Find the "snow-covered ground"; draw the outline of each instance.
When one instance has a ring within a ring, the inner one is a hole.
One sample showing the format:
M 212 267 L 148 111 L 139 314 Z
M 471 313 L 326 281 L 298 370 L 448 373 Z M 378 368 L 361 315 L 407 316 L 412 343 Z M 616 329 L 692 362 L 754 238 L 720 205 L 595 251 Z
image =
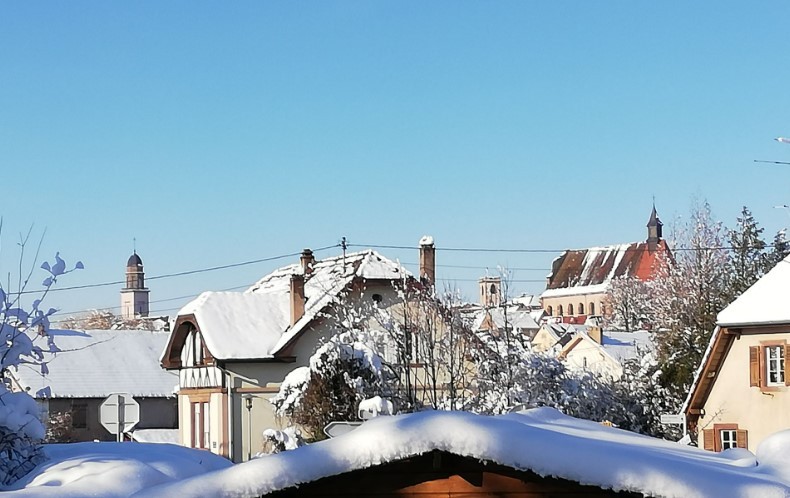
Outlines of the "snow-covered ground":
M 756 456 L 743 448 L 715 453 L 652 438 L 565 416 L 553 409 L 543 408 L 494 417 L 458 412 L 428 412 L 372 419 L 353 432 L 337 438 L 236 465 L 209 453 L 171 445 L 128 443 L 84 443 L 48 446 L 49 460 L 16 486 L 9 496 L 63 497 L 70 498 L 89 496 L 122 497 L 237 497 L 256 496 L 328 476 L 389 462 L 437 449 L 492 462 L 609 489 L 634 491 L 651 496 L 680 497 L 725 497 L 784 498 L 790 496 L 790 430 L 774 435 L 759 446 Z
M 203 450 L 197 450 L 169 444 L 141 443 L 88 442 L 80 443 L 46 445 L 45 450 L 49 460 L 40 465 L 24 478 L 1 494 L 5 496 L 75 498 L 90 497 L 128 497 L 141 490 L 164 483 L 177 481 L 216 470 L 224 469 L 232 465 L 228 460 Z

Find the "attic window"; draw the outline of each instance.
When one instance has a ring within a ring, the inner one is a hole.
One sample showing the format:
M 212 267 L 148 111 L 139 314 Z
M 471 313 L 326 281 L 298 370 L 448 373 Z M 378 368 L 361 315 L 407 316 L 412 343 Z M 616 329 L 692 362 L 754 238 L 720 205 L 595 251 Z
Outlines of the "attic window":
M 377 293 L 374 293 L 372 296 L 372 300 L 377 303 L 381 303 L 383 299 L 382 295 Z

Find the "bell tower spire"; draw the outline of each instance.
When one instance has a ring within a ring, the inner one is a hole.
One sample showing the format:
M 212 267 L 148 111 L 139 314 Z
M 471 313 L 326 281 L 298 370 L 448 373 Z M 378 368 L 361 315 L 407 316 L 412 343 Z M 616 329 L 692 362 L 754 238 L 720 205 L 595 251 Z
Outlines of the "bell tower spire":
M 143 266 L 143 262 L 134 248 L 133 254 L 129 257 L 126 267 L 126 285 L 121 291 L 121 314 L 124 319 L 131 319 L 143 317 L 147 317 L 149 313 L 149 290 L 145 286 Z
M 652 252 L 656 250 L 659 241 L 662 237 L 662 228 L 663 224 L 658 217 L 655 205 L 655 199 L 653 199 L 652 211 L 647 225 L 648 233 L 647 244 L 648 242 L 648 250 Z

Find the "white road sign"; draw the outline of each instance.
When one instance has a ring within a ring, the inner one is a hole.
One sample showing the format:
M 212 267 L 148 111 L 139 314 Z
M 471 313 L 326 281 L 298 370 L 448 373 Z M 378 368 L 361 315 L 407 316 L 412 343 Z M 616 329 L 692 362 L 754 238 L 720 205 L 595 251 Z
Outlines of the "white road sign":
M 107 397 L 100 406 L 99 413 L 100 422 L 109 432 L 118 436 L 120 442 L 122 434 L 131 430 L 140 421 L 140 409 L 139 405 L 129 393 L 114 393 Z
M 344 421 L 333 421 L 328 424 L 324 429 L 324 433 L 331 438 L 337 437 L 343 435 L 352 431 L 358 427 L 362 424 L 362 422 L 356 421 L 352 421 L 348 422 Z
M 661 414 L 660 417 L 660 422 L 663 424 L 685 424 L 685 414 Z

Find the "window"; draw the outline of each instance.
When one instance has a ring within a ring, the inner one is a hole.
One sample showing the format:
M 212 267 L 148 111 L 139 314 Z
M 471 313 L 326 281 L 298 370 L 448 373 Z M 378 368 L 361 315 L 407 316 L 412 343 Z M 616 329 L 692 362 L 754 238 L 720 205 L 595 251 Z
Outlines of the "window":
M 574 311 L 573 304 L 569 304 L 568 307 L 568 315 L 574 315 Z
M 579 303 L 578 308 L 578 312 L 580 315 L 584 315 L 584 305 L 583 303 Z
M 546 310 L 546 311 L 549 316 L 553 316 L 553 310 L 552 306 L 548 306 Z
M 783 340 L 779 341 L 762 341 L 759 346 L 751 346 L 749 349 L 749 365 L 750 387 L 757 387 L 766 392 L 779 390 L 788 384 L 788 379 L 785 373 L 785 359 L 788 355 L 786 341 Z
M 72 428 L 83 429 L 87 429 L 87 403 L 78 401 L 72 401 L 71 412 L 71 420 Z
M 770 346 L 765 347 L 766 367 L 766 373 L 767 385 L 771 386 L 776 385 L 784 385 L 785 379 L 784 346 Z
M 737 441 L 736 430 L 730 429 L 719 430 L 719 432 L 721 449 L 724 450 L 732 448 L 737 447 Z
M 714 424 L 713 429 L 706 429 L 702 431 L 704 449 L 712 451 L 721 451 L 732 448 L 748 448 L 748 431 L 739 428 L 737 424 Z
M 559 305 L 558 308 L 558 316 L 563 316 L 563 309 L 562 305 Z
M 590 307 L 589 311 L 590 315 L 594 315 L 595 313 L 595 305 L 594 303 L 590 303 Z
M 192 436 L 191 446 L 194 448 L 209 449 L 209 419 L 208 402 L 194 402 L 190 404 L 191 412 Z

